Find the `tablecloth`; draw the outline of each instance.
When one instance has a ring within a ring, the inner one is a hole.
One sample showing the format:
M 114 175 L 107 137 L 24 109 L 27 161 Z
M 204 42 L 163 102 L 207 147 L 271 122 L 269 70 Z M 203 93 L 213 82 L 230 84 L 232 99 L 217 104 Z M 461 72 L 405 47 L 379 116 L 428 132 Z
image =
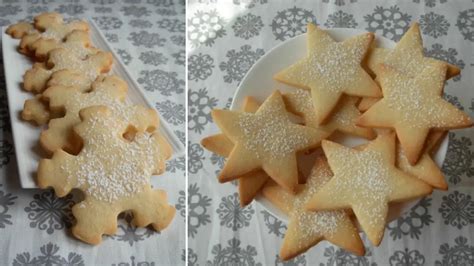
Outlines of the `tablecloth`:
M 74 199 L 69 196 L 64 198 L 57 199 L 51 190 L 24 190 L 20 187 L 8 114 L 3 67 L 14 67 L 14 62 L 4 62 L 0 67 L 0 265 L 178 265 L 184 264 L 185 238 L 184 202 L 185 178 L 184 172 L 185 161 L 183 156 L 167 162 L 167 173 L 154 179 L 156 187 L 167 189 L 170 203 L 178 208 L 176 215 L 171 225 L 161 233 L 156 233 L 151 229 L 137 228 L 130 224 L 131 215 L 124 215 L 120 220 L 117 234 L 111 237 L 105 237 L 103 243 L 98 246 L 91 246 L 75 239 L 70 232 L 70 228 L 74 221 L 71 212 L 71 207 Z M 184 143 L 185 132 L 185 15 L 184 1 L 168 0 L 90 0 L 86 1 L 32 0 L 19 1 L 3 0 L 0 4 L 0 26 L 7 25 L 22 19 L 30 19 L 36 14 L 47 11 L 58 11 L 67 18 L 76 17 L 93 19 L 98 25 L 137 81 L 142 87 L 157 109 Z
M 187 9 L 187 39 L 189 43 L 188 81 L 189 182 L 189 265 L 288 265 L 474 265 L 474 129 L 454 131 L 449 134 L 449 146 L 446 159 L 442 167 L 449 184 L 449 191 L 436 191 L 430 196 L 422 200 L 406 214 L 387 225 L 383 241 L 379 247 L 372 247 L 364 237 L 367 253 L 363 258 L 355 256 L 324 241 L 304 254 L 286 263 L 280 261 L 278 254 L 287 225 L 265 210 L 261 205 L 255 203 L 240 209 L 236 187 L 231 184 L 219 184 L 216 180 L 216 173 L 223 167 L 224 159 L 203 149 L 199 143 L 201 138 L 219 131 L 210 115 L 210 109 L 229 107 L 233 94 L 249 68 L 263 55 L 276 45 L 305 31 L 306 23 L 311 21 L 325 28 L 337 27 L 365 29 L 398 41 L 413 21 L 419 21 L 423 36 L 426 55 L 445 60 L 460 67 L 463 74 L 447 82 L 445 98 L 473 116 L 474 110 L 474 64 L 474 3 L 470 0 L 461 1 L 449 0 L 368 1 L 360 0 L 285 1 L 249 0 L 196 0 L 189 2 Z

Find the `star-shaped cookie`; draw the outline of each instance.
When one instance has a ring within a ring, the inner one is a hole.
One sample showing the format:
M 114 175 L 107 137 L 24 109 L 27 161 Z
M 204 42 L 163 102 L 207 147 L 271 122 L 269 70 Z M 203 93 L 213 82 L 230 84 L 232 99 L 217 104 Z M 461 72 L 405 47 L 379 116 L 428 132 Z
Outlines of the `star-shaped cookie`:
M 305 210 L 305 205 L 312 196 L 332 178 L 332 173 L 326 159 L 322 157 L 318 157 L 305 185 L 300 185 L 296 195 L 291 195 L 274 183 L 270 183 L 264 187 L 263 194 L 273 202 L 283 202 L 279 205 L 289 205 L 292 207 L 279 207 L 289 211 L 289 223 L 280 252 L 280 256 L 282 260 L 288 260 L 293 258 L 304 252 L 321 241 L 326 240 L 359 256 L 364 255 L 365 251 L 364 246 L 360 238 L 358 230 L 345 210 L 327 211 L 317 211 L 317 212 Z
M 413 165 L 418 161 L 424 146 L 426 137 L 431 129 L 445 130 L 468 127 L 472 125 L 472 121 L 468 115 L 461 111 L 451 104 L 443 99 L 441 95 L 444 85 L 446 69 L 446 65 L 434 64 L 430 64 L 413 78 L 402 73 L 391 67 L 383 65 L 379 77 L 384 97 L 374 105 L 359 118 L 358 124 L 367 127 L 394 128 L 403 149 L 409 161 Z
M 317 115 L 316 121 L 321 125 L 329 117 L 343 93 L 355 96 L 381 97 L 381 92 L 378 86 L 364 69 L 360 65 L 374 37 L 372 33 L 361 34 L 345 40 L 341 42 L 335 42 L 328 33 L 309 22 L 307 29 L 307 56 L 299 61 L 276 74 L 274 77 L 277 81 L 301 88 L 306 89 L 310 89 Z
M 212 117 L 222 131 L 235 145 L 230 154 L 228 159 L 219 176 L 219 182 L 227 182 L 240 177 L 245 174 L 258 169 L 262 169 L 281 186 L 293 192 L 298 183 L 298 174 L 296 152 L 307 150 L 319 146 L 324 132 L 308 127 L 296 124 L 291 121 L 287 112 L 281 95 L 279 91 L 275 91 L 262 105 L 255 114 L 225 110 L 212 110 Z
M 241 206 L 247 206 L 255 197 L 269 178 L 267 174 L 262 170 L 258 170 L 242 175 L 239 179 L 238 183 L 240 202 Z M 221 133 L 214 135 L 202 139 L 201 144 L 203 147 L 223 157 L 228 157 L 234 147 L 234 143 L 224 134 Z M 253 97 L 246 97 L 242 108 L 244 112 L 255 113 L 258 109 L 260 105 Z
M 427 195 L 432 192 L 432 188 L 422 181 L 401 171 L 395 167 L 395 134 L 381 134 L 375 140 L 370 142 L 364 150 L 360 151 L 343 146 L 334 142 L 323 140 L 322 146 L 326 156 L 334 177 L 319 190 L 306 204 L 307 209 L 315 211 L 346 209 L 352 209 L 363 230 L 373 245 L 378 246 L 382 239 L 386 223 L 389 202 L 401 202 Z

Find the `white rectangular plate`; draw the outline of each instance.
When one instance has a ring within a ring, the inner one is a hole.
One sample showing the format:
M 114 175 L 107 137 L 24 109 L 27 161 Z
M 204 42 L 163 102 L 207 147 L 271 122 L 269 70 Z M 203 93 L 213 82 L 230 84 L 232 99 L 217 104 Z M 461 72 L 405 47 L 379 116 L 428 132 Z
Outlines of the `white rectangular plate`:
M 35 179 L 38 162 L 42 158 L 38 140 L 42 129 L 22 120 L 20 116 L 25 100 L 32 98 L 32 94 L 23 90 L 21 86 L 24 73 L 31 67 L 33 62 L 28 58 L 17 51 L 19 40 L 12 38 L 5 33 L 6 27 L 2 27 L 2 44 L 8 101 L 16 157 L 21 186 L 24 188 L 37 188 Z M 127 70 L 124 65 L 115 52 L 109 45 L 93 21 L 88 21 L 91 27 L 91 39 L 94 46 L 102 50 L 112 52 L 114 57 L 114 64 L 111 73 L 119 76 L 128 83 L 129 87 L 127 100 L 132 103 L 141 104 L 149 107 L 154 108 L 153 104 L 145 97 L 142 90 Z M 166 122 L 160 115 L 160 130 L 163 135 L 171 145 L 173 149 L 173 157 L 183 155 L 185 150 L 184 146 L 170 128 Z

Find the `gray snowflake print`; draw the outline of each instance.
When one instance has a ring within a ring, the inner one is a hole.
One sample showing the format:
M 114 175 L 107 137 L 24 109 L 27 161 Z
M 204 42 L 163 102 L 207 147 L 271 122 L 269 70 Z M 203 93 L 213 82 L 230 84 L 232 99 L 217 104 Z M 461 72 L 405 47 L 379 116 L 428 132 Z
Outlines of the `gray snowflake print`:
M 93 4 L 104 5 L 108 5 L 116 3 L 116 0 L 90 0 L 89 2 Z
M 178 194 L 179 194 L 178 201 L 176 205 L 175 206 L 176 210 L 178 210 L 181 216 L 184 218 L 186 213 L 185 202 L 185 193 L 182 189 Z
M 118 35 L 113 33 L 106 33 L 105 36 L 108 42 L 115 43 L 119 42 L 118 41 Z
M 135 6 L 124 6 L 119 10 L 122 11 L 125 16 L 131 16 L 139 18 L 140 17 L 145 16 L 149 16 L 151 13 L 152 12 L 145 7 L 140 7 L 133 5 Z
M 215 153 L 213 153 L 210 158 L 210 160 L 212 164 L 217 166 L 218 168 L 215 172 L 216 176 L 220 172 L 223 167 L 225 163 L 225 159 L 224 157 L 219 155 Z
M 146 0 L 147 4 L 149 4 L 160 7 L 169 7 L 174 5 L 174 1 L 172 0 Z
M 219 207 L 216 211 L 221 221 L 220 224 L 222 226 L 233 229 L 231 230 L 236 231 L 244 227 L 249 226 L 251 218 L 255 212 L 251 204 L 243 208 L 240 206 L 239 193 L 235 193 L 222 198 Z
M 10 161 L 11 156 L 14 154 L 14 148 L 12 144 L 9 141 L 5 140 L 0 140 L 0 168 L 7 165 Z
M 6 6 L 0 6 L 0 16 L 3 17 L 13 15 L 15 15 L 23 11 L 20 6 L 8 5 L 4 5 Z
M 449 225 L 459 228 L 457 229 L 462 229 L 463 227 L 474 223 L 474 202 L 470 195 L 456 191 L 446 196 L 442 196 L 442 202 L 439 211 L 443 217 L 445 225 Z
M 188 96 L 188 129 L 193 131 L 197 133 L 201 133 L 204 129 L 207 124 L 212 121 L 211 113 L 212 109 L 217 106 L 218 101 L 216 98 L 208 96 L 208 91 L 204 88 L 197 91 L 198 92 L 190 90 Z
M 198 144 L 196 143 L 192 143 L 194 144 L 189 145 L 188 152 L 188 170 L 189 172 L 194 174 L 198 172 L 203 166 L 203 160 L 206 158 L 203 156 L 204 152 L 203 148 Z
M 239 5 L 244 7 L 248 9 L 255 7 L 258 4 L 264 4 L 268 3 L 268 0 L 233 0 L 234 5 Z M 212 2 L 218 0 L 209 0 Z
M 429 206 L 431 206 L 431 198 L 423 198 L 406 214 L 394 221 L 388 224 L 387 226 L 389 233 L 393 240 L 400 239 L 402 238 L 402 236 L 408 235 L 412 238 L 418 239 L 421 234 L 421 229 L 425 226 L 427 226 L 434 222 L 430 213 L 429 212 Z
M 48 12 L 49 10 L 50 9 L 46 6 L 30 6 L 29 8 L 28 6 L 27 13 L 31 14 L 35 14 L 39 13 Z
M 117 53 L 124 64 L 127 65 L 132 61 L 132 57 L 126 50 L 122 49 L 116 49 Z
M 156 22 L 159 28 L 167 30 L 169 32 L 185 32 L 185 22 L 180 20 L 181 19 L 171 19 L 165 18 Z
M 209 266 L 232 265 L 247 265 L 262 266 L 262 264 L 255 261 L 258 253 L 255 247 L 248 245 L 245 247 L 241 247 L 241 242 L 238 238 L 233 238 L 227 241 L 227 246 L 223 247 L 220 243 L 213 246 L 211 253 L 214 257 L 213 260 L 208 260 L 206 265 Z
M 282 261 L 278 254 L 275 259 L 275 266 L 305 266 L 307 265 L 306 260 L 304 255 L 301 255 L 294 258 L 288 261 Z
M 175 59 L 174 63 L 178 65 L 182 65 L 184 66 L 186 62 L 186 55 L 185 50 L 180 50 L 179 52 L 171 54 L 173 55 L 171 56 Z
M 8 20 L 6 19 L 0 19 L 0 27 L 6 26 L 10 24 L 12 23 Z
M 260 16 L 258 16 L 254 15 L 250 13 L 245 15 L 238 17 L 232 26 L 232 28 L 234 31 L 234 35 L 237 37 L 247 40 L 255 36 L 259 35 L 260 31 L 264 25 Z
M 182 143 L 185 144 L 185 133 L 181 131 L 177 130 L 174 131 L 175 134 Z
M 0 186 L 0 229 L 4 228 L 8 225 L 12 225 L 11 218 L 13 217 L 8 213 L 9 209 L 9 206 L 13 205 L 18 197 L 17 196 L 13 196 L 11 193 L 7 193 L 1 189 L 3 185 L 1 183 Z
M 71 227 L 72 223 L 74 219 L 72 214 L 71 209 L 74 204 L 74 202 L 71 195 L 61 198 L 57 198 L 52 190 L 51 190 L 33 195 L 33 199 L 25 209 L 24 209 L 27 214 L 28 219 L 32 222 L 28 225 L 32 228 L 37 228 L 42 231 L 45 230 L 49 234 L 53 234 L 55 230 L 60 230 Z
M 346 0 L 333 0 L 334 4 L 337 6 L 344 6 L 346 4 Z M 321 2 L 326 3 L 331 3 L 331 0 L 324 0 Z M 358 1 L 357 0 L 349 0 L 350 3 L 354 3 Z
M 358 24 L 355 20 L 352 14 L 348 14 L 340 10 L 332 14 L 329 14 L 328 18 L 324 25 L 325 26 L 329 28 L 355 28 L 359 25 Z
M 178 35 L 174 35 L 170 37 L 171 42 L 175 45 L 181 47 L 185 46 L 186 42 L 184 41 L 186 41 L 184 36 Z
M 65 5 L 61 5 L 55 9 L 55 11 L 62 14 L 66 14 L 70 16 L 80 15 L 81 14 L 86 13 L 84 12 L 88 10 L 82 5 L 74 4 L 69 4 Z
M 409 250 L 406 248 L 403 250 L 399 250 L 394 252 L 394 253 L 389 259 L 390 266 L 399 266 L 403 265 L 418 266 L 424 266 L 425 264 L 425 257 L 417 250 Z
M 307 23 L 311 22 L 317 24 L 316 18 L 311 11 L 294 6 L 294 7 L 277 12 L 277 14 L 273 20 L 271 25 L 272 31 L 276 39 L 282 41 L 303 33 L 306 32 Z
M 469 10 L 461 11 L 459 14 L 456 25 L 463 36 L 465 40 L 474 41 L 474 9 L 467 9 Z
M 208 208 L 211 204 L 212 199 L 205 195 L 199 192 L 199 188 L 196 183 L 189 185 L 188 192 L 188 235 L 193 238 L 194 238 L 197 233 L 198 229 L 202 226 L 204 226 L 210 222 L 210 215 L 206 212 L 208 212 Z
M 188 248 L 188 254 L 187 252 L 188 256 L 187 255 L 188 259 L 188 266 L 199 266 L 198 262 L 197 264 L 198 258 L 198 257 L 196 253 L 190 248 Z
M 226 56 L 229 60 L 226 62 L 221 62 L 219 66 L 220 70 L 226 72 L 223 78 L 226 83 L 231 83 L 235 81 L 239 83 L 247 72 L 256 61 L 265 53 L 263 49 L 258 48 L 253 51 L 250 45 L 245 45 L 241 47 L 239 52 L 233 49 L 227 52 Z
M 464 108 L 460 102 L 457 96 L 449 95 L 450 94 L 443 93 L 443 98 L 447 101 L 453 105 L 457 108 L 461 110 L 464 110 Z
M 177 13 L 174 9 L 170 9 L 160 8 L 156 10 L 156 13 L 161 16 L 176 16 L 177 14 Z
M 125 261 L 117 263 L 118 264 L 113 263 L 112 266 L 133 266 L 137 265 L 144 266 L 154 266 L 155 264 L 154 262 L 148 261 L 144 261 L 136 260 L 135 256 L 130 256 L 130 260 L 129 261 Z
M 168 160 L 166 163 L 166 171 L 169 172 L 174 173 L 178 171 L 184 171 L 185 169 L 185 158 L 183 157 L 179 157 L 171 160 Z
M 424 53 L 426 56 L 434 58 L 445 61 L 449 63 L 459 67 L 459 68 L 464 69 L 465 65 L 464 61 L 462 59 L 458 59 L 458 54 L 457 50 L 453 48 L 443 49 L 443 45 L 438 43 L 434 43 L 436 44 L 432 44 L 431 48 L 432 49 L 424 48 Z M 458 81 L 461 79 L 461 75 L 457 76 L 453 78 L 454 81 Z
M 57 244 L 49 243 L 40 247 L 40 253 L 38 256 L 34 256 L 29 252 L 25 252 L 17 254 L 12 264 L 14 266 L 27 266 L 32 265 L 39 266 L 60 265 L 81 266 L 85 266 L 84 261 L 82 255 L 74 252 L 69 252 L 64 258 L 59 252 L 60 248 Z
M 443 164 L 442 169 L 448 178 L 449 182 L 456 184 L 460 182 L 463 175 L 470 177 L 474 177 L 474 167 L 472 166 L 472 162 L 474 158 L 474 153 L 471 149 L 472 143 L 471 139 L 464 137 L 456 138 L 456 136 L 453 132 L 449 132 L 449 143 L 448 148 L 445 159 Z
M 153 51 L 149 51 L 145 52 L 142 52 L 139 57 L 139 58 L 144 64 L 149 65 L 157 66 L 168 63 L 166 62 L 169 60 L 161 53 Z
M 463 265 L 474 265 L 474 246 L 470 246 L 468 243 L 468 239 L 462 236 L 458 236 L 454 241 L 455 245 L 451 247 L 448 243 L 442 244 L 440 247 L 439 252 L 442 257 L 441 261 L 437 260 L 435 263 L 435 266 L 440 266 Z
M 180 94 L 184 92 L 185 81 L 177 78 L 177 72 L 168 72 L 161 70 L 157 69 L 155 70 L 144 70 L 140 72 L 140 78 L 137 80 L 139 83 L 144 85 L 144 89 L 148 91 L 153 91 L 158 90 L 162 95 L 167 96 L 171 96 L 172 93 Z
M 158 233 L 156 231 L 148 227 L 136 227 L 132 222 L 133 216 L 130 212 L 120 213 L 119 217 L 119 223 L 117 227 L 118 228 L 117 233 L 111 236 L 107 236 L 110 238 L 119 241 L 127 242 L 131 246 L 140 241 L 142 241 Z
M 420 21 L 419 19 L 421 29 L 422 29 L 423 34 L 430 36 L 434 38 L 437 38 L 444 35 L 447 35 L 450 25 L 450 24 L 445 18 L 443 15 L 436 14 L 436 13 L 431 12 L 420 16 Z
M 185 109 L 183 105 L 175 103 L 169 100 L 165 100 L 167 101 L 156 103 L 156 108 L 166 121 L 176 126 L 177 125 L 183 124 L 185 120 Z
M 414 3 L 417 3 L 424 2 L 425 6 L 430 7 L 435 7 L 437 3 L 437 0 L 413 0 Z M 439 0 L 440 4 L 442 4 L 448 1 L 446 0 Z
M 130 33 L 128 40 L 132 41 L 133 45 L 138 46 L 143 46 L 147 48 L 152 48 L 156 46 L 160 47 L 164 46 L 166 39 L 159 37 L 161 36 L 157 33 L 150 33 L 146 31 L 141 31 L 137 33 L 135 32 Z
M 334 246 L 330 246 L 324 249 L 324 255 L 327 259 L 326 263 L 320 263 L 320 266 L 328 266 L 349 265 L 372 266 L 378 265 L 374 262 L 370 262 L 368 258 L 372 256 L 371 250 L 366 250 L 365 256 L 357 256 L 349 252 L 339 248 L 335 248 Z
M 115 17 L 102 16 L 100 17 L 93 17 L 93 20 L 96 22 L 100 29 L 105 30 L 109 30 L 120 29 L 123 23 L 121 20 Z
M 280 220 L 269 212 L 265 210 L 261 211 L 262 215 L 263 213 L 263 219 L 265 224 L 268 229 L 268 233 L 276 235 L 278 237 L 283 238 L 284 235 L 287 229 L 287 226 Z
M 99 7 L 94 7 L 95 12 L 98 13 L 112 13 L 112 8 L 110 7 L 101 6 Z
M 134 19 L 129 21 L 129 25 L 135 28 L 145 29 L 150 28 L 154 25 L 150 22 L 146 20 L 140 19 Z
M 224 28 L 225 21 L 218 13 L 215 9 L 208 12 L 204 11 L 197 11 L 192 18 L 188 20 L 187 30 L 188 34 L 188 38 L 192 46 L 196 48 L 202 45 L 208 46 L 212 46 L 217 38 L 220 38 L 226 35 L 226 32 Z
M 364 18 L 368 25 L 365 30 L 367 30 L 384 36 L 395 41 L 399 41 L 400 39 L 410 26 L 411 16 L 406 13 L 400 11 L 399 7 L 395 5 L 388 8 L 385 8 L 381 6 L 377 6 L 372 14 L 367 14 Z
M 204 80 L 208 78 L 212 74 L 214 66 L 214 60 L 210 55 L 206 54 L 198 53 L 200 54 L 191 55 L 188 59 L 188 80 L 195 81 Z

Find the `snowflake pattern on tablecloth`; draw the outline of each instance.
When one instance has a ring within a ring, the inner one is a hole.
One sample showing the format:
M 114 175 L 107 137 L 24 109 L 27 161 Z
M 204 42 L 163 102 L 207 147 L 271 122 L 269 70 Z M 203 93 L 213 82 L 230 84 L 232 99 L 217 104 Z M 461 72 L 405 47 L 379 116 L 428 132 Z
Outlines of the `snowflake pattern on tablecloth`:
M 251 218 L 255 212 L 252 205 L 248 205 L 242 208 L 240 205 L 239 194 L 234 192 L 233 194 L 223 197 L 222 198 L 218 208 L 216 211 L 220 220 L 220 225 L 232 229 L 234 232 L 244 227 L 249 226 Z
M 60 248 L 57 244 L 49 243 L 40 247 L 40 254 L 38 256 L 34 256 L 29 252 L 18 253 L 12 263 L 13 266 L 27 266 L 31 265 L 40 266 L 61 265 L 80 266 L 85 266 L 84 261 L 82 255 L 74 252 L 69 252 L 64 258 L 59 252 Z
M 417 3 L 424 2 L 425 6 L 430 7 L 435 7 L 437 3 L 437 0 L 413 0 L 414 3 Z M 447 2 L 447 0 L 439 0 L 439 3 L 442 4 Z
M 444 16 L 433 12 L 430 12 L 420 16 L 420 20 L 419 21 L 421 29 L 423 33 L 424 34 L 430 36 L 434 38 L 437 38 L 444 35 L 447 35 L 450 25 L 450 24 Z
M 249 9 L 254 7 L 258 4 L 263 4 L 261 5 L 268 3 L 268 0 L 233 0 L 233 4 L 236 5 L 242 6 Z M 217 0 L 210 0 L 212 3 L 212 1 L 217 2 Z
M 443 98 L 450 103 L 456 107 L 461 110 L 464 110 L 464 108 L 460 102 L 457 96 L 450 95 L 445 93 L 443 93 Z
M 141 19 L 134 19 L 129 21 L 129 25 L 135 28 L 143 29 L 147 29 L 152 27 L 154 25 L 149 21 Z
M 372 255 L 371 249 L 366 249 L 365 256 L 357 256 L 343 249 L 337 248 L 330 246 L 324 249 L 324 257 L 328 257 L 326 263 L 320 263 L 320 266 L 328 266 L 349 265 L 372 266 L 378 265 L 374 262 L 370 263 L 369 259 Z
M 389 259 L 390 266 L 400 266 L 404 265 L 417 266 L 424 266 L 425 264 L 425 257 L 417 250 L 410 250 L 407 248 L 403 249 L 405 250 L 398 250 L 394 252 L 394 253 Z
M 317 25 L 317 20 L 312 11 L 301 8 L 295 6 L 291 8 L 280 11 L 278 11 L 276 16 L 272 21 L 271 28 L 276 40 L 283 41 L 305 32 L 306 32 L 307 23 L 311 22 Z
M 276 255 L 275 262 L 275 266 L 306 266 L 307 264 L 304 253 L 290 260 L 286 261 L 282 261 L 279 256 L 280 255 Z
M 60 6 L 56 8 L 55 11 L 64 15 L 65 14 L 72 16 L 80 15 L 86 12 L 87 10 L 83 5 L 77 4 L 66 4 L 64 5 L 58 5 Z
M 212 199 L 207 196 L 200 193 L 199 188 L 195 182 L 188 187 L 188 234 L 191 238 L 195 238 L 199 228 L 211 222 L 209 213 L 207 207 L 211 206 Z
M 255 36 L 259 35 L 260 31 L 264 25 L 260 16 L 257 16 L 250 13 L 247 14 L 236 18 L 236 19 L 232 27 L 235 36 L 247 40 Z
M 160 8 L 156 10 L 156 14 L 160 15 L 161 16 L 176 16 L 178 13 L 173 9 Z
M 62 230 L 66 228 L 70 228 L 74 219 L 71 209 L 74 204 L 71 194 L 62 198 L 57 198 L 52 190 L 48 190 L 34 195 L 32 200 L 24 210 L 28 215 L 27 216 L 30 221 L 29 226 L 32 228 L 37 228 L 40 230 L 45 231 L 49 234 L 53 234 L 55 230 Z
M 178 65 L 183 65 L 184 67 L 186 60 L 186 54 L 185 50 L 181 50 L 177 52 L 172 54 L 172 56 L 175 60 L 174 63 Z
M 358 24 L 355 20 L 352 14 L 348 14 L 340 10 L 332 14 L 329 14 L 327 20 L 324 24 L 325 27 L 332 28 L 355 28 L 359 25 Z
M 424 49 L 424 55 L 430 57 L 445 61 L 449 63 L 457 66 L 462 69 L 464 69 L 465 65 L 464 61 L 462 59 L 458 59 L 458 54 L 457 50 L 453 48 L 443 49 L 443 45 L 438 43 L 434 43 L 436 44 L 432 44 L 431 49 L 425 48 Z M 459 81 L 461 78 L 461 74 L 453 78 L 454 81 Z
M 48 12 L 49 10 L 50 9 L 46 6 L 30 6 L 29 8 L 28 6 L 27 13 L 32 14 L 36 14 L 44 12 Z
M 186 141 L 185 138 L 186 137 L 184 132 L 183 131 L 175 130 L 174 132 L 175 134 L 178 138 L 182 144 L 185 144 Z
M 155 51 L 145 51 L 147 52 L 142 52 L 139 57 L 139 58 L 144 64 L 149 65 L 158 66 L 164 64 L 166 64 L 168 60 L 163 54 Z
M 165 100 L 167 101 L 156 103 L 156 108 L 161 115 L 167 122 L 172 124 L 176 126 L 177 125 L 183 124 L 185 121 L 185 109 L 183 105 L 182 104 L 178 104 L 169 100 Z
M 213 71 L 214 65 L 214 60 L 210 55 L 206 54 L 198 53 L 199 54 L 190 55 L 188 59 L 188 80 L 193 81 L 205 80 L 206 79 L 210 76 L 211 76 Z
M 357 0 L 322 0 L 323 3 L 334 3 L 334 5 L 339 6 L 343 6 L 347 3 L 345 2 L 348 1 L 348 3 L 353 3 L 357 2 Z
M 133 45 L 136 46 L 143 46 L 147 48 L 162 47 L 166 41 L 166 39 L 161 37 L 158 33 L 151 33 L 141 30 L 143 31 L 137 32 L 132 32 L 127 39 L 131 41 L 132 41 Z
M 451 132 L 449 134 L 449 143 L 445 159 L 442 168 L 443 171 L 448 178 L 449 182 L 456 184 L 460 182 L 463 175 L 465 175 L 470 178 L 474 176 L 474 167 L 472 166 L 472 162 L 474 158 L 474 152 L 471 150 L 472 142 L 470 138 L 464 137 L 457 138 L 455 133 Z
M 133 16 L 137 18 L 139 18 L 143 16 L 149 16 L 151 13 L 152 12 L 145 7 L 131 6 L 124 6 L 119 10 L 123 12 L 124 16 Z
M 6 192 L 2 189 L 3 185 L 1 183 L 0 186 L 0 229 L 4 229 L 7 225 L 12 225 L 12 221 L 11 220 L 12 216 L 8 213 L 11 206 L 15 204 L 15 201 L 18 197 Z
M 9 21 L 9 20 L 1 18 L 0 21 L 0 27 L 6 26 L 12 23 Z
M 154 235 L 160 233 L 149 227 L 137 227 L 132 224 L 133 216 L 131 212 L 124 212 L 119 215 L 119 219 L 118 228 L 117 232 L 113 235 L 108 237 L 115 240 L 124 242 L 128 243 L 130 247 L 137 243 L 137 242 L 142 241 Z
M 422 199 L 407 213 L 387 225 L 389 233 L 393 240 L 401 239 L 403 235 L 404 236 L 408 235 L 412 238 L 418 239 L 421 234 L 421 229 L 424 227 L 434 223 L 432 216 L 429 212 L 429 208 L 431 204 L 432 199 L 427 197 Z
M 443 256 L 441 261 L 437 260 L 435 263 L 435 266 L 467 265 L 474 265 L 474 246 L 468 244 L 468 238 L 461 236 L 454 239 L 455 245 L 451 247 L 449 243 L 442 244 L 439 249 L 439 253 Z
M 212 121 L 211 113 L 212 109 L 216 107 L 218 103 L 217 99 L 209 96 L 206 88 L 202 88 L 197 91 L 189 90 L 188 95 L 188 129 L 193 131 L 197 133 L 201 133 L 204 129 L 207 124 Z
M 130 257 L 129 261 L 125 261 L 117 263 L 118 264 L 113 263 L 112 266 L 155 266 L 155 262 L 150 261 L 146 261 L 136 260 L 135 256 L 130 256 Z
M 175 45 L 180 47 L 185 46 L 186 42 L 186 40 L 184 36 L 178 35 L 174 35 L 170 37 L 171 42 Z
M 208 12 L 206 11 L 197 11 L 192 18 L 188 20 L 187 31 L 188 37 L 193 47 L 198 47 L 202 45 L 208 46 L 212 46 L 217 38 L 225 36 L 226 32 L 224 26 L 225 22 L 223 18 L 220 16 L 216 10 L 212 10 Z
M 445 225 L 450 225 L 461 229 L 465 226 L 472 224 L 474 224 L 474 201 L 469 194 L 462 193 L 455 191 L 449 194 L 442 197 L 442 202 L 439 211 L 443 217 Z
M 185 169 L 185 160 L 184 156 L 182 156 L 180 157 L 171 159 L 166 162 L 166 172 L 169 172 L 174 173 L 178 171 L 184 171 Z
M 253 51 L 251 45 L 245 45 L 240 47 L 240 52 L 233 49 L 227 52 L 225 56 L 229 59 L 225 62 L 221 62 L 219 66 L 220 70 L 226 72 L 226 75 L 223 76 L 225 83 L 231 83 L 235 81 L 239 83 L 250 68 L 261 56 L 265 53 L 263 49 L 258 48 Z
M 93 19 L 96 23 L 100 29 L 105 30 L 109 30 L 120 29 L 123 24 L 123 23 L 119 18 L 107 16 L 103 16 L 99 17 L 93 17 Z
M 122 61 L 125 65 L 129 65 L 133 58 L 132 57 L 125 49 L 117 49 L 116 51 Z
M 178 213 L 184 218 L 185 218 L 186 210 L 186 205 L 185 207 L 186 199 L 185 191 L 181 190 L 180 190 L 178 194 L 179 194 L 177 203 L 175 205 L 176 210 L 180 212 Z
M 217 166 L 218 169 L 216 169 L 215 174 L 218 175 L 220 171 L 221 171 L 224 166 L 226 159 L 222 156 L 219 155 L 215 153 L 212 153 L 210 160 L 212 164 Z
M 198 258 L 197 254 L 192 250 L 194 249 L 188 248 L 187 256 L 188 258 L 188 266 L 199 266 L 198 262 L 197 264 Z
M 189 172 L 194 174 L 198 172 L 203 166 L 203 160 L 205 159 L 204 155 L 204 151 L 200 144 L 194 143 L 189 145 L 188 146 L 188 170 Z
M 456 25 L 463 36 L 465 40 L 467 40 L 474 41 L 474 9 L 469 9 L 467 10 L 461 11 L 458 16 Z
M 0 168 L 4 167 L 5 166 L 10 162 L 10 158 L 13 156 L 14 152 L 14 148 L 12 144 L 7 140 L 0 140 Z
M 178 73 L 174 72 L 168 72 L 158 69 L 154 70 L 144 70 L 140 72 L 140 76 L 137 80 L 140 84 L 144 85 L 144 89 L 148 91 L 153 91 L 158 90 L 162 95 L 167 96 L 171 96 L 172 93 L 180 94 L 184 92 L 185 81 L 177 78 Z
M 287 229 L 287 225 L 280 220 L 272 214 L 269 212 L 265 210 L 264 210 L 260 212 L 263 216 L 263 220 L 265 224 L 268 229 L 268 234 L 273 234 L 277 236 L 278 237 L 283 238 L 285 233 Z
M 262 264 L 255 261 L 255 257 L 257 257 L 257 251 L 255 247 L 248 245 L 245 247 L 241 246 L 241 242 L 238 238 L 233 238 L 227 241 L 227 246 L 223 247 L 220 243 L 215 245 L 212 249 L 211 253 L 215 257 L 211 260 L 207 260 L 207 266 L 233 265 L 247 265 L 262 266 Z
M 368 23 L 367 24 L 366 30 L 373 32 L 376 34 L 380 34 L 386 37 L 395 41 L 399 41 L 400 39 L 410 26 L 411 16 L 406 13 L 402 12 L 398 6 L 394 5 L 387 8 L 380 6 L 376 6 L 373 13 L 364 16 L 364 20 Z
M 117 43 L 119 40 L 118 35 L 114 33 L 106 33 L 105 36 L 108 42 L 115 43 Z
M 158 21 L 157 20 L 157 24 L 158 28 L 164 29 L 168 31 L 169 32 L 185 32 L 185 23 L 182 21 L 178 19 L 171 19 L 165 18 Z
M 0 6 L 0 16 L 3 17 L 13 15 L 15 15 L 24 10 L 19 6 L 10 5 L 6 5 L 4 6 Z

